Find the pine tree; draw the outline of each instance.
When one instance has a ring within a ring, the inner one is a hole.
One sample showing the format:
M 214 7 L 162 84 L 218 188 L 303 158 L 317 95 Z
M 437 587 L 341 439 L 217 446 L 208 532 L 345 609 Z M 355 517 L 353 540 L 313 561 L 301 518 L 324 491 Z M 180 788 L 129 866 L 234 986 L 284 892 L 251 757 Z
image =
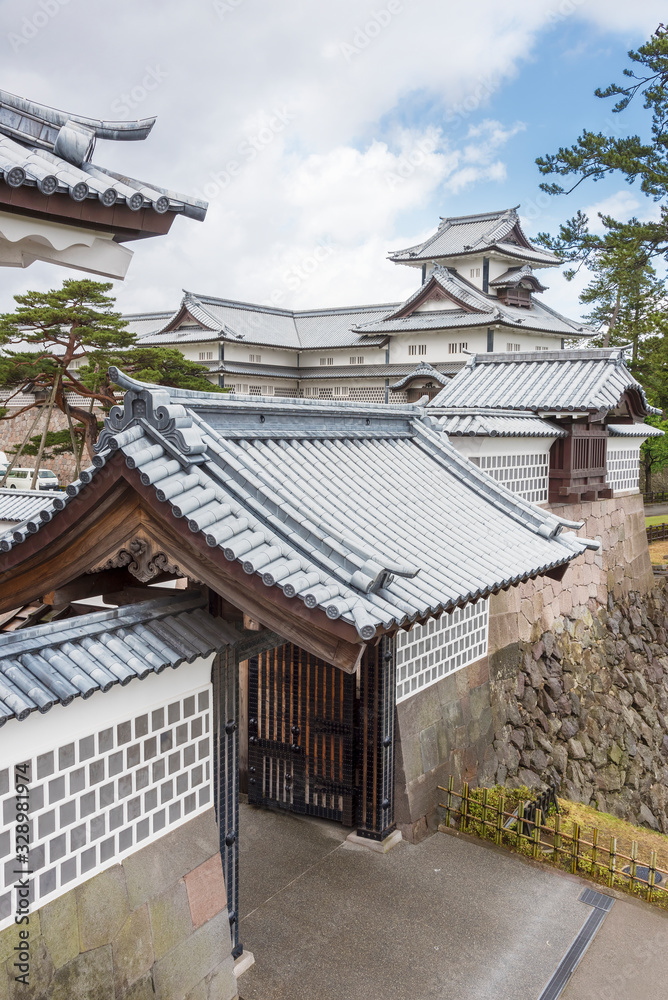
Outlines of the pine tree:
M 591 233 L 586 215 L 579 211 L 561 227 L 557 238 L 543 232 L 539 237 L 540 242 L 566 260 L 588 264 L 603 252 L 625 258 L 632 269 L 641 268 L 656 258 L 668 259 L 668 30 L 661 24 L 648 41 L 637 50 L 627 53 L 634 66 L 623 70 L 628 85 L 613 84 L 595 91 L 596 96 L 603 99 L 618 97 L 612 113 L 621 114 L 640 94 L 644 99 L 643 108 L 650 113 L 650 138 L 644 140 L 638 135 L 619 137 L 584 130 L 575 144 L 535 160 L 542 174 L 577 178 L 567 191 L 560 183 L 542 183 L 540 188 L 552 195 L 569 194 L 586 180 L 598 181 L 609 176 L 621 177 L 630 184 L 639 183 L 640 189 L 647 197 L 660 204 L 660 219 L 643 223 L 636 218 L 623 222 L 601 214 L 604 230 L 603 234 Z
M 43 433 L 44 443 L 38 454 L 38 465 L 48 432 L 51 412 L 54 407 L 67 415 L 69 422 L 76 421 L 84 427 L 85 441 L 90 454 L 97 435 L 97 416 L 89 408 L 68 405 L 66 394 L 70 391 L 99 404 L 113 405 L 114 398 L 102 384 L 98 390 L 85 386 L 76 375 L 73 363 L 82 363 L 88 350 L 107 351 L 131 346 L 136 338 L 127 328 L 121 314 L 113 310 L 115 300 L 108 294 L 113 284 L 96 282 L 89 279 L 66 279 L 61 288 L 45 292 L 31 291 L 14 297 L 17 307 L 14 312 L 0 315 L 0 343 L 6 350 L 0 368 L 0 378 L 5 386 L 22 386 L 29 384 L 38 395 L 45 395 L 48 400 L 46 424 Z M 1 419 L 8 419 L 42 404 L 39 400 L 10 414 L 6 413 Z M 20 350 L 11 350 L 12 345 Z
M 595 346 L 607 347 L 632 344 L 630 363 L 632 370 L 644 353 L 643 346 L 646 338 L 656 333 L 657 327 L 662 322 L 665 299 L 665 283 L 658 278 L 654 269 L 649 265 L 636 269 L 629 268 L 626 261 L 617 255 L 602 254 L 589 264 L 594 275 L 580 296 L 581 303 L 590 307 L 589 311 L 584 317 L 585 321 L 601 333 L 589 343 Z M 567 277 L 572 276 L 572 272 L 566 272 Z
M 116 401 L 108 370 L 112 363 L 141 380 L 203 391 L 221 391 L 206 379 L 207 367 L 185 359 L 176 349 L 135 347 L 135 338 L 120 313 L 114 311 L 115 299 L 108 294 L 113 284 L 83 279 L 66 279 L 61 288 L 44 292 L 31 291 L 14 297 L 17 304 L 15 312 L 0 315 L 0 385 L 20 390 L 28 385 L 38 398 L 26 406 L 15 410 L 1 409 L 0 420 L 10 419 L 29 410 L 46 406 L 46 422 L 41 434 L 30 438 L 24 449 L 26 454 L 37 454 L 36 472 L 46 447 L 71 450 L 79 462 L 83 444 L 91 456 L 100 425 L 94 406 L 108 410 Z M 56 432 L 49 430 L 52 408 L 58 409 L 68 417 L 68 430 Z M 67 393 L 75 393 L 90 404 L 72 405 L 67 402 Z

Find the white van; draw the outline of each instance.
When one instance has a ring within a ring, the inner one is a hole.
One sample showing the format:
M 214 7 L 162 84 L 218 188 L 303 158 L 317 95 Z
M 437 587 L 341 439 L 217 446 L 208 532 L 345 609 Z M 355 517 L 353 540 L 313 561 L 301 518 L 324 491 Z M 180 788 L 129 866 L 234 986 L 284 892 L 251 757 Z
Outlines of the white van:
M 30 490 L 35 469 L 34 468 L 15 468 L 11 470 L 4 484 L 6 488 L 24 490 Z M 60 490 L 60 486 L 59 481 L 55 473 L 50 470 L 44 469 L 39 469 L 35 485 L 35 490 Z

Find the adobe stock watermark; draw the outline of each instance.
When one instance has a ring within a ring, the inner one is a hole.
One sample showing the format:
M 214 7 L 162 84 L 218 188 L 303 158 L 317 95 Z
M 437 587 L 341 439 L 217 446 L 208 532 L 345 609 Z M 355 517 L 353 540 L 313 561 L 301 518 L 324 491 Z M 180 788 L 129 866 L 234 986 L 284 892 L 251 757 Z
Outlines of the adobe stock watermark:
M 133 113 L 151 94 L 157 90 L 168 76 L 167 72 L 158 65 L 154 67 L 147 66 L 141 80 L 126 92 L 121 93 L 111 104 L 111 110 L 117 120 L 126 121 L 135 117 Z
M 213 7 L 217 15 L 220 19 L 224 19 L 226 15 L 235 11 L 245 3 L 245 0 L 213 0 Z
M 297 115 L 285 106 L 273 108 L 272 114 L 264 116 L 266 123 L 254 132 L 246 135 L 236 147 L 235 156 L 227 161 L 221 170 L 211 172 L 208 179 L 201 189 L 194 192 L 197 197 L 210 202 L 221 195 L 236 177 L 240 175 L 246 165 L 252 162 L 296 119 Z
M 286 291 L 297 291 L 319 268 L 328 258 L 338 250 L 337 245 L 327 237 L 318 241 L 315 248 L 300 261 L 289 268 L 282 276 L 282 287 L 275 287 L 268 299 L 270 304 L 277 307 L 281 305 L 285 299 Z
M 430 154 L 434 153 L 438 147 L 438 139 L 434 136 L 427 136 L 421 140 L 408 152 L 403 153 L 397 161 L 395 169 L 385 173 L 385 180 L 388 186 L 393 189 L 402 184 L 425 164 Z
M 62 8 L 68 4 L 71 0 L 39 0 L 37 7 L 31 15 L 24 16 L 17 31 L 8 33 L 7 38 L 10 45 L 14 52 L 18 52 L 32 41 L 60 12 Z
M 402 0 L 390 0 L 384 8 L 370 11 L 369 18 L 362 24 L 356 26 L 351 42 L 339 42 L 339 50 L 349 64 L 357 56 L 361 54 L 390 24 L 394 18 L 404 10 Z
M 494 95 L 501 84 L 501 76 L 492 76 L 481 79 L 469 93 L 465 98 L 449 107 L 446 117 L 446 123 L 450 126 L 456 126 L 463 123 Z
M 18 944 L 13 947 L 14 980 L 24 986 L 30 986 L 31 957 L 30 934 L 30 914 L 31 876 L 33 872 L 30 867 L 31 828 L 30 815 L 30 790 L 31 768 L 29 762 L 14 765 L 15 817 L 15 853 L 13 874 L 15 875 L 14 885 L 16 901 L 15 905 L 14 922 L 18 928 Z
M 548 22 L 552 24 L 557 24 L 564 21 L 569 17 L 581 6 L 587 1 L 585 0 L 560 0 L 558 6 L 548 14 Z

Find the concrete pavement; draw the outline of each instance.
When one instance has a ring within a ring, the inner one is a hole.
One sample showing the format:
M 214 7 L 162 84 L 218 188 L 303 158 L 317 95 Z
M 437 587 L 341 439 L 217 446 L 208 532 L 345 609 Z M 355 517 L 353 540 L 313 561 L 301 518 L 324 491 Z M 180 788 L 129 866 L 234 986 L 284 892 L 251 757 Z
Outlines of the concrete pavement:
M 404 842 L 384 856 L 344 842 L 346 831 L 335 824 L 264 811 L 243 805 L 240 827 L 240 938 L 257 962 L 238 982 L 243 1000 L 450 1000 L 536 1000 L 591 910 L 578 900 L 583 884 L 528 864 L 510 854 L 440 833 L 415 846 Z
M 561 996 L 561 1000 L 664 1000 L 668 995 L 668 913 L 630 900 L 617 898 L 614 905 Z

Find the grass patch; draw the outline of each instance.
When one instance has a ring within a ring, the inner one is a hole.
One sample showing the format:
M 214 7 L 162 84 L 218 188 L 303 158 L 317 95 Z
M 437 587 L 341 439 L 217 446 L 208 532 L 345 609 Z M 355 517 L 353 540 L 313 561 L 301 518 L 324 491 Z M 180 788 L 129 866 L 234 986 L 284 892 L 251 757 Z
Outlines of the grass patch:
M 651 850 L 656 851 L 658 867 L 668 870 L 668 836 L 654 831 L 646 827 L 637 826 L 604 812 L 600 812 L 593 807 L 559 799 L 562 821 L 575 822 L 580 823 L 582 836 L 589 842 L 594 828 L 599 829 L 599 842 L 608 847 L 610 837 L 617 837 L 617 851 L 629 856 L 632 841 L 638 842 L 638 856 L 648 862 Z
M 663 565 L 668 564 L 668 539 L 656 541 L 648 545 L 650 557 L 652 565 Z
M 668 515 L 655 515 L 651 516 L 645 516 L 645 525 L 646 527 L 668 523 Z
M 498 786 L 490 789 L 470 789 L 466 820 L 462 826 L 459 792 L 452 795 L 450 826 L 462 831 L 494 842 L 520 854 L 552 864 L 556 868 L 584 876 L 601 885 L 613 887 L 668 910 L 668 836 L 598 811 L 592 807 L 559 798 L 559 814 L 553 808 L 549 816 L 541 818 L 540 839 L 536 839 L 537 828 L 530 824 L 525 827 L 524 836 L 519 836 L 515 825 L 506 829 L 506 822 L 519 805 L 535 797 L 528 788 L 508 789 Z M 629 865 L 634 841 L 636 845 L 636 866 L 650 866 L 652 852 L 656 852 L 656 866 L 663 879 L 650 894 L 648 885 L 631 879 L 621 870 Z M 610 867 L 611 836 L 617 839 L 613 876 Z M 502 799 L 504 816 L 501 832 L 498 819 Z M 441 805 L 447 805 L 448 792 L 442 789 Z M 575 836 L 574 823 L 580 828 Z M 557 816 L 560 830 L 557 835 Z

